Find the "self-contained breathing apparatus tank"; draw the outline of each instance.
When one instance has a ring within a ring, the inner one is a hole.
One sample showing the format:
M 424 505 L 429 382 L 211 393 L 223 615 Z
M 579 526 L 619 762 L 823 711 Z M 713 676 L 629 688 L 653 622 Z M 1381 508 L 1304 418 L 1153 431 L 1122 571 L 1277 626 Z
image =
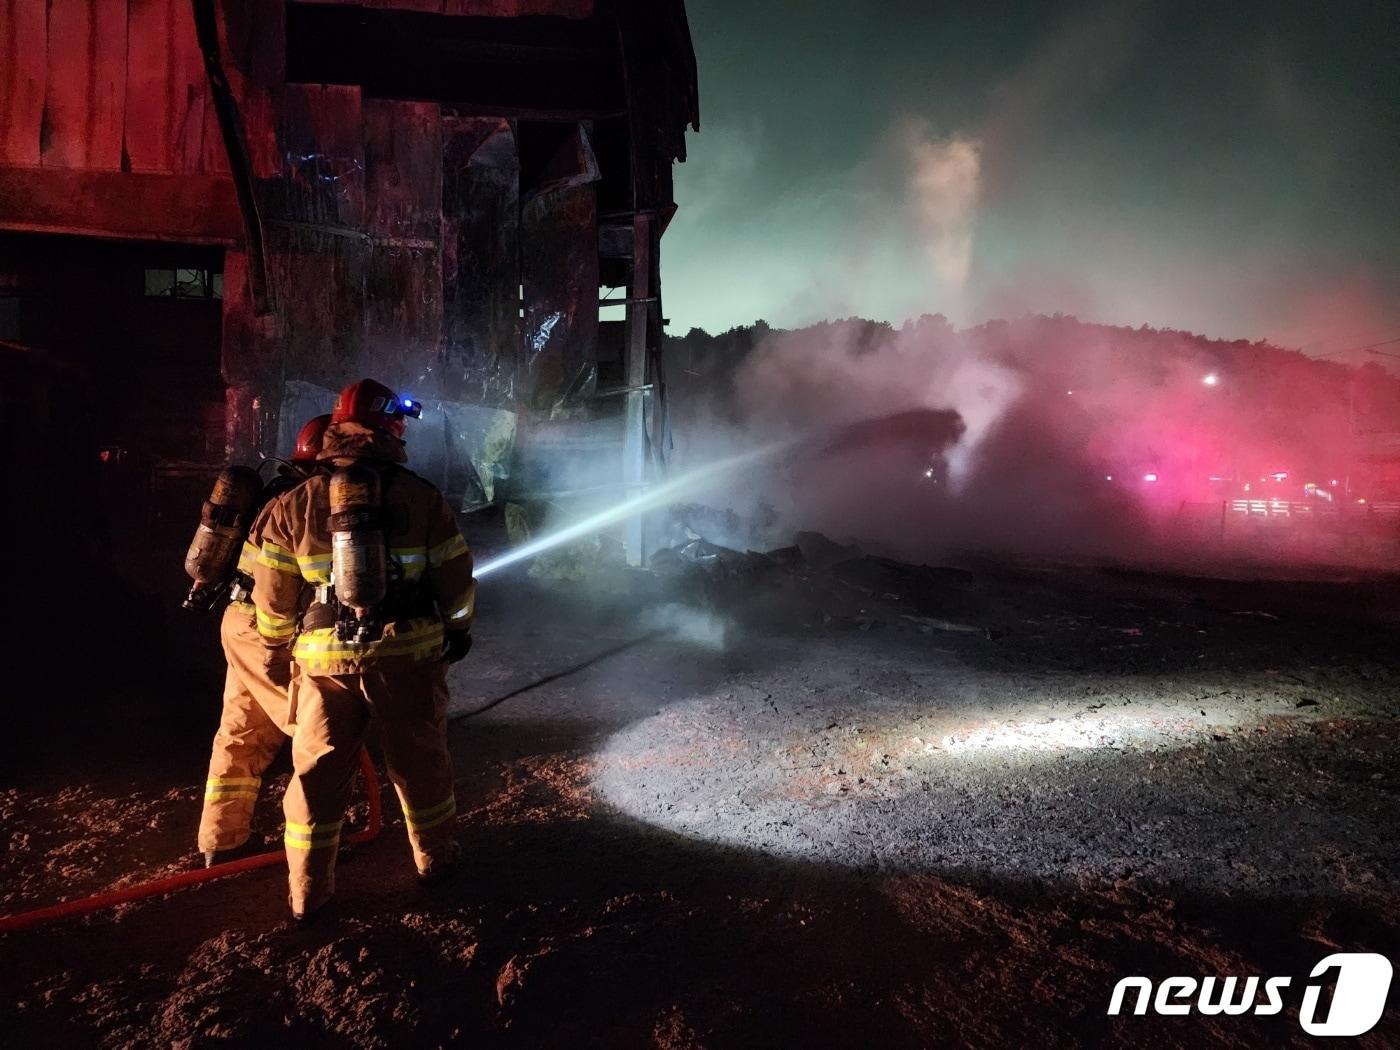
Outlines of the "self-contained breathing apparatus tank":
M 200 523 L 185 557 L 184 569 L 194 582 L 183 604 L 186 609 L 209 609 L 216 603 L 232 579 L 245 540 L 261 502 L 263 485 L 256 471 L 244 466 L 230 466 L 221 471 L 207 500 L 202 505 Z
M 382 505 L 382 484 L 378 471 L 362 465 L 352 464 L 337 469 L 330 478 L 328 489 L 332 554 L 331 586 L 341 611 L 336 624 L 338 640 L 361 644 L 378 639 L 383 627 L 380 607 L 388 591 L 387 545 L 385 515 Z

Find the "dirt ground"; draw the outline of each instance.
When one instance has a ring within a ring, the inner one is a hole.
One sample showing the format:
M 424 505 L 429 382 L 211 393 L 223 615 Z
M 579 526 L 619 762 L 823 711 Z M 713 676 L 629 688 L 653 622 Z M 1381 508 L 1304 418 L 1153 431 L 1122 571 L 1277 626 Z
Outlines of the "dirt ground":
M 967 564 L 931 571 L 861 557 L 821 568 L 792 551 L 780 558 L 547 585 L 518 572 L 485 581 L 476 649 L 452 674 L 459 833 L 470 860 L 458 877 L 428 892 L 415 885 L 396 802 L 385 792 L 385 833 L 343 858 L 333 918 L 302 930 L 286 922 L 284 876 L 276 868 L 0 938 L 0 1027 L 5 1045 L 577 1046 L 695 1048 L 793 1046 L 1303 1046 L 1297 1006 L 1311 967 L 1331 951 L 1400 952 L 1400 793 L 1393 760 L 1400 729 L 1399 583 L 1393 579 L 1304 583 L 1229 582 L 1068 567 Z M 185 655 L 141 680 L 114 648 L 91 659 L 104 701 L 81 718 L 47 704 L 21 729 L 0 795 L 0 912 L 14 912 L 191 867 L 202 779 L 218 703 L 215 624 L 182 619 L 151 598 L 157 645 Z M 1277 1016 L 1106 1016 L 1113 984 L 1133 975 L 1291 975 L 1286 1010 Z M 276 845 L 285 756 L 260 805 L 258 834 Z M 1400 1046 L 1400 1017 L 1393 1005 L 1363 1046 Z

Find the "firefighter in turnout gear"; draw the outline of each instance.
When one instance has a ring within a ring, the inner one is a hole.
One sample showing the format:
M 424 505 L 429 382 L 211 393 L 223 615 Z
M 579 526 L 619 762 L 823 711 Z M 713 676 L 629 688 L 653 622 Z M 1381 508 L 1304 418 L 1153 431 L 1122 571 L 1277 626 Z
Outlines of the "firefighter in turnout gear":
M 251 596 L 257 549 L 245 540 L 229 589 L 230 600 L 222 618 L 220 632 L 227 668 L 220 725 L 214 739 L 197 842 L 207 867 L 215 863 L 219 853 L 242 846 L 250 837 L 253 812 L 262 776 L 287 739 L 287 681 L 268 672 Z M 299 432 L 290 462 L 260 493 L 264 501 L 260 519 L 277 499 L 318 469 L 317 458 L 330 418 L 329 414 L 310 419 Z
M 260 521 L 252 538 L 259 551 L 254 572 L 257 622 L 270 665 L 295 660 L 290 697 L 294 772 L 284 800 L 291 909 L 299 920 L 326 904 L 333 892 L 337 848 L 357 755 L 373 720 L 403 811 L 419 876 L 436 877 L 458 859 L 454 833 L 456 806 L 448 745 L 446 666 L 469 650 L 475 594 L 472 558 L 451 509 L 435 487 L 405 468 L 404 418 L 421 415 L 420 407 L 373 380 L 362 380 L 340 392 L 319 458 L 326 469 L 277 501 Z

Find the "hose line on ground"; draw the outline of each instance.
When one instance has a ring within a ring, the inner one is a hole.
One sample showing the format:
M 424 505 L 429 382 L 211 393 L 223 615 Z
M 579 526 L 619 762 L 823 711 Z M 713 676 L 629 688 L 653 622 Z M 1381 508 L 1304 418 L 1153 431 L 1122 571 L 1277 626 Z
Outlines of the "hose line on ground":
M 137 900 L 274 865 L 285 861 L 285 850 L 277 850 L 219 864 L 206 868 L 182 872 L 134 886 L 109 891 L 25 912 L 0 917 L 0 933 L 27 929 L 47 921 L 87 914 Z M 379 780 L 367 749 L 362 749 L 360 755 L 360 770 L 366 791 L 368 810 L 366 826 L 348 839 L 350 844 L 361 844 L 375 839 L 381 831 L 382 819 Z

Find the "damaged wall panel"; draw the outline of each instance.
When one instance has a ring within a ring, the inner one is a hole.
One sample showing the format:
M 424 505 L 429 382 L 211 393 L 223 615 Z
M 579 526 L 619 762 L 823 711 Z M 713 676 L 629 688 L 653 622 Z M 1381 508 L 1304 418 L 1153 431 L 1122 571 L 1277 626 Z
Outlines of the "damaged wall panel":
M 367 248 L 364 291 L 366 370 L 425 397 L 439 395 L 441 386 L 442 276 L 440 243 L 442 191 L 442 135 L 439 108 L 432 104 L 369 100 L 364 107 Z
M 47 49 L 48 29 L 46 5 L 28 0 L 0 0 L 0 108 L 0 165 L 36 166 L 40 163 L 41 133 L 47 77 Z
M 354 86 L 288 85 L 282 95 L 277 134 L 282 166 L 279 186 L 269 186 L 268 210 L 271 221 L 359 229 L 364 217 L 364 148 L 360 90 Z
M 281 170 L 281 156 L 278 148 L 276 110 L 284 88 L 285 74 L 285 4 L 280 0 L 217 0 L 219 11 L 220 44 L 224 57 L 224 69 L 240 111 L 244 143 L 253 176 L 258 179 L 274 179 Z
M 366 247 L 363 294 L 364 326 L 364 356 L 361 370 L 420 398 L 442 395 L 440 340 L 442 325 L 442 280 L 439 251 L 434 247 L 424 249 L 387 244 L 371 244 Z
M 275 228 L 269 243 L 271 258 L 271 279 L 277 295 L 277 336 L 285 359 L 285 378 L 299 378 L 339 387 L 344 377 L 362 367 L 364 359 L 364 328 L 362 306 L 365 246 L 359 239 L 307 227 Z
M 365 178 L 367 200 L 366 221 L 369 234 L 378 238 L 424 239 L 436 245 L 440 234 L 442 203 L 442 131 L 439 105 L 426 103 L 367 100 L 363 103 Z
M 122 168 L 127 66 L 127 0 L 49 0 L 47 86 L 41 140 L 41 162 L 43 166 L 117 171 Z
M 599 200 L 605 199 L 613 226 L 625 226 L 638 203 L 633 177 L 671 159 L 635 156 L 661 142 L 650 123 L 682 119 L 667 110 L 676 94 L 650 49 L 675 50 L 677 42 L 651 30 L 683 14 L 678 0 L 369 0 L 323 3 L 307 0 L 0 0 L 0 228 L 145 241 L 165 239 L 226 247 L 221 355 L 230 451 L 237 458 L 278 451 L 279 433 L 302 422 L 279 413 L 285 397 L 291 414 L 359 375 L 377 375 L 435 406 L 432 422 L 417 429 L 420 464 L 466 507 L 492 501 L 510 468 L 516 425 L 533 434 L 565 405 L 570 424 L 609 414 L 616 402 L 589 402 L 598 362 Z M 595 155 L 593 133 L 602 124 L 603 146 Z M 666 12 L 639 16 L 653 2 Z
M 226 454 L 229 462 L 257 462 L 258 452 L 273 449 L 278 425 L 278 398 L 281 382 L 282 357 L 280 340 L 270 337 L 272 317 L 258 317 L 254 312 L 247 273 L 247 258 L 243 252 L 230 250 L 225 253 L 221 369 L 226 388 L 225 411 L 225 434 Z
M 36 232 L 235 245 L 241 239 L 243 228 L 231 180 L 217 176 L 106 172 L 71 169 L 42 169 L 23 167 L 0 167 L 0 228 Z
M 598 245 L 596 195 L 592 185 L 582 185 L 538 196 L 522 207 L 521 276 L 524 288 L 524 346 L 529 403 L 537 410 L 548 412 L 569 397 L 590 393 L 594 385 L 598 326 Z
M 443 227 L 444 355 L 443 395 L 450 399 L 502 407 L 516 402 L 515 379 L 520 359 L 519 320 L 519 166 L 511 124 L 498 118 L 443 118 Z
M 194 28 L 193 11 L 189 0 L 128 0 L 128 70 L 126 89 L 125 155 L 128 171 L 192 172 L 206 170 L 204 112 L 210 98 L 204 66 Z M 222 154 L 217 128 L 213 128 L 214 144 Z

